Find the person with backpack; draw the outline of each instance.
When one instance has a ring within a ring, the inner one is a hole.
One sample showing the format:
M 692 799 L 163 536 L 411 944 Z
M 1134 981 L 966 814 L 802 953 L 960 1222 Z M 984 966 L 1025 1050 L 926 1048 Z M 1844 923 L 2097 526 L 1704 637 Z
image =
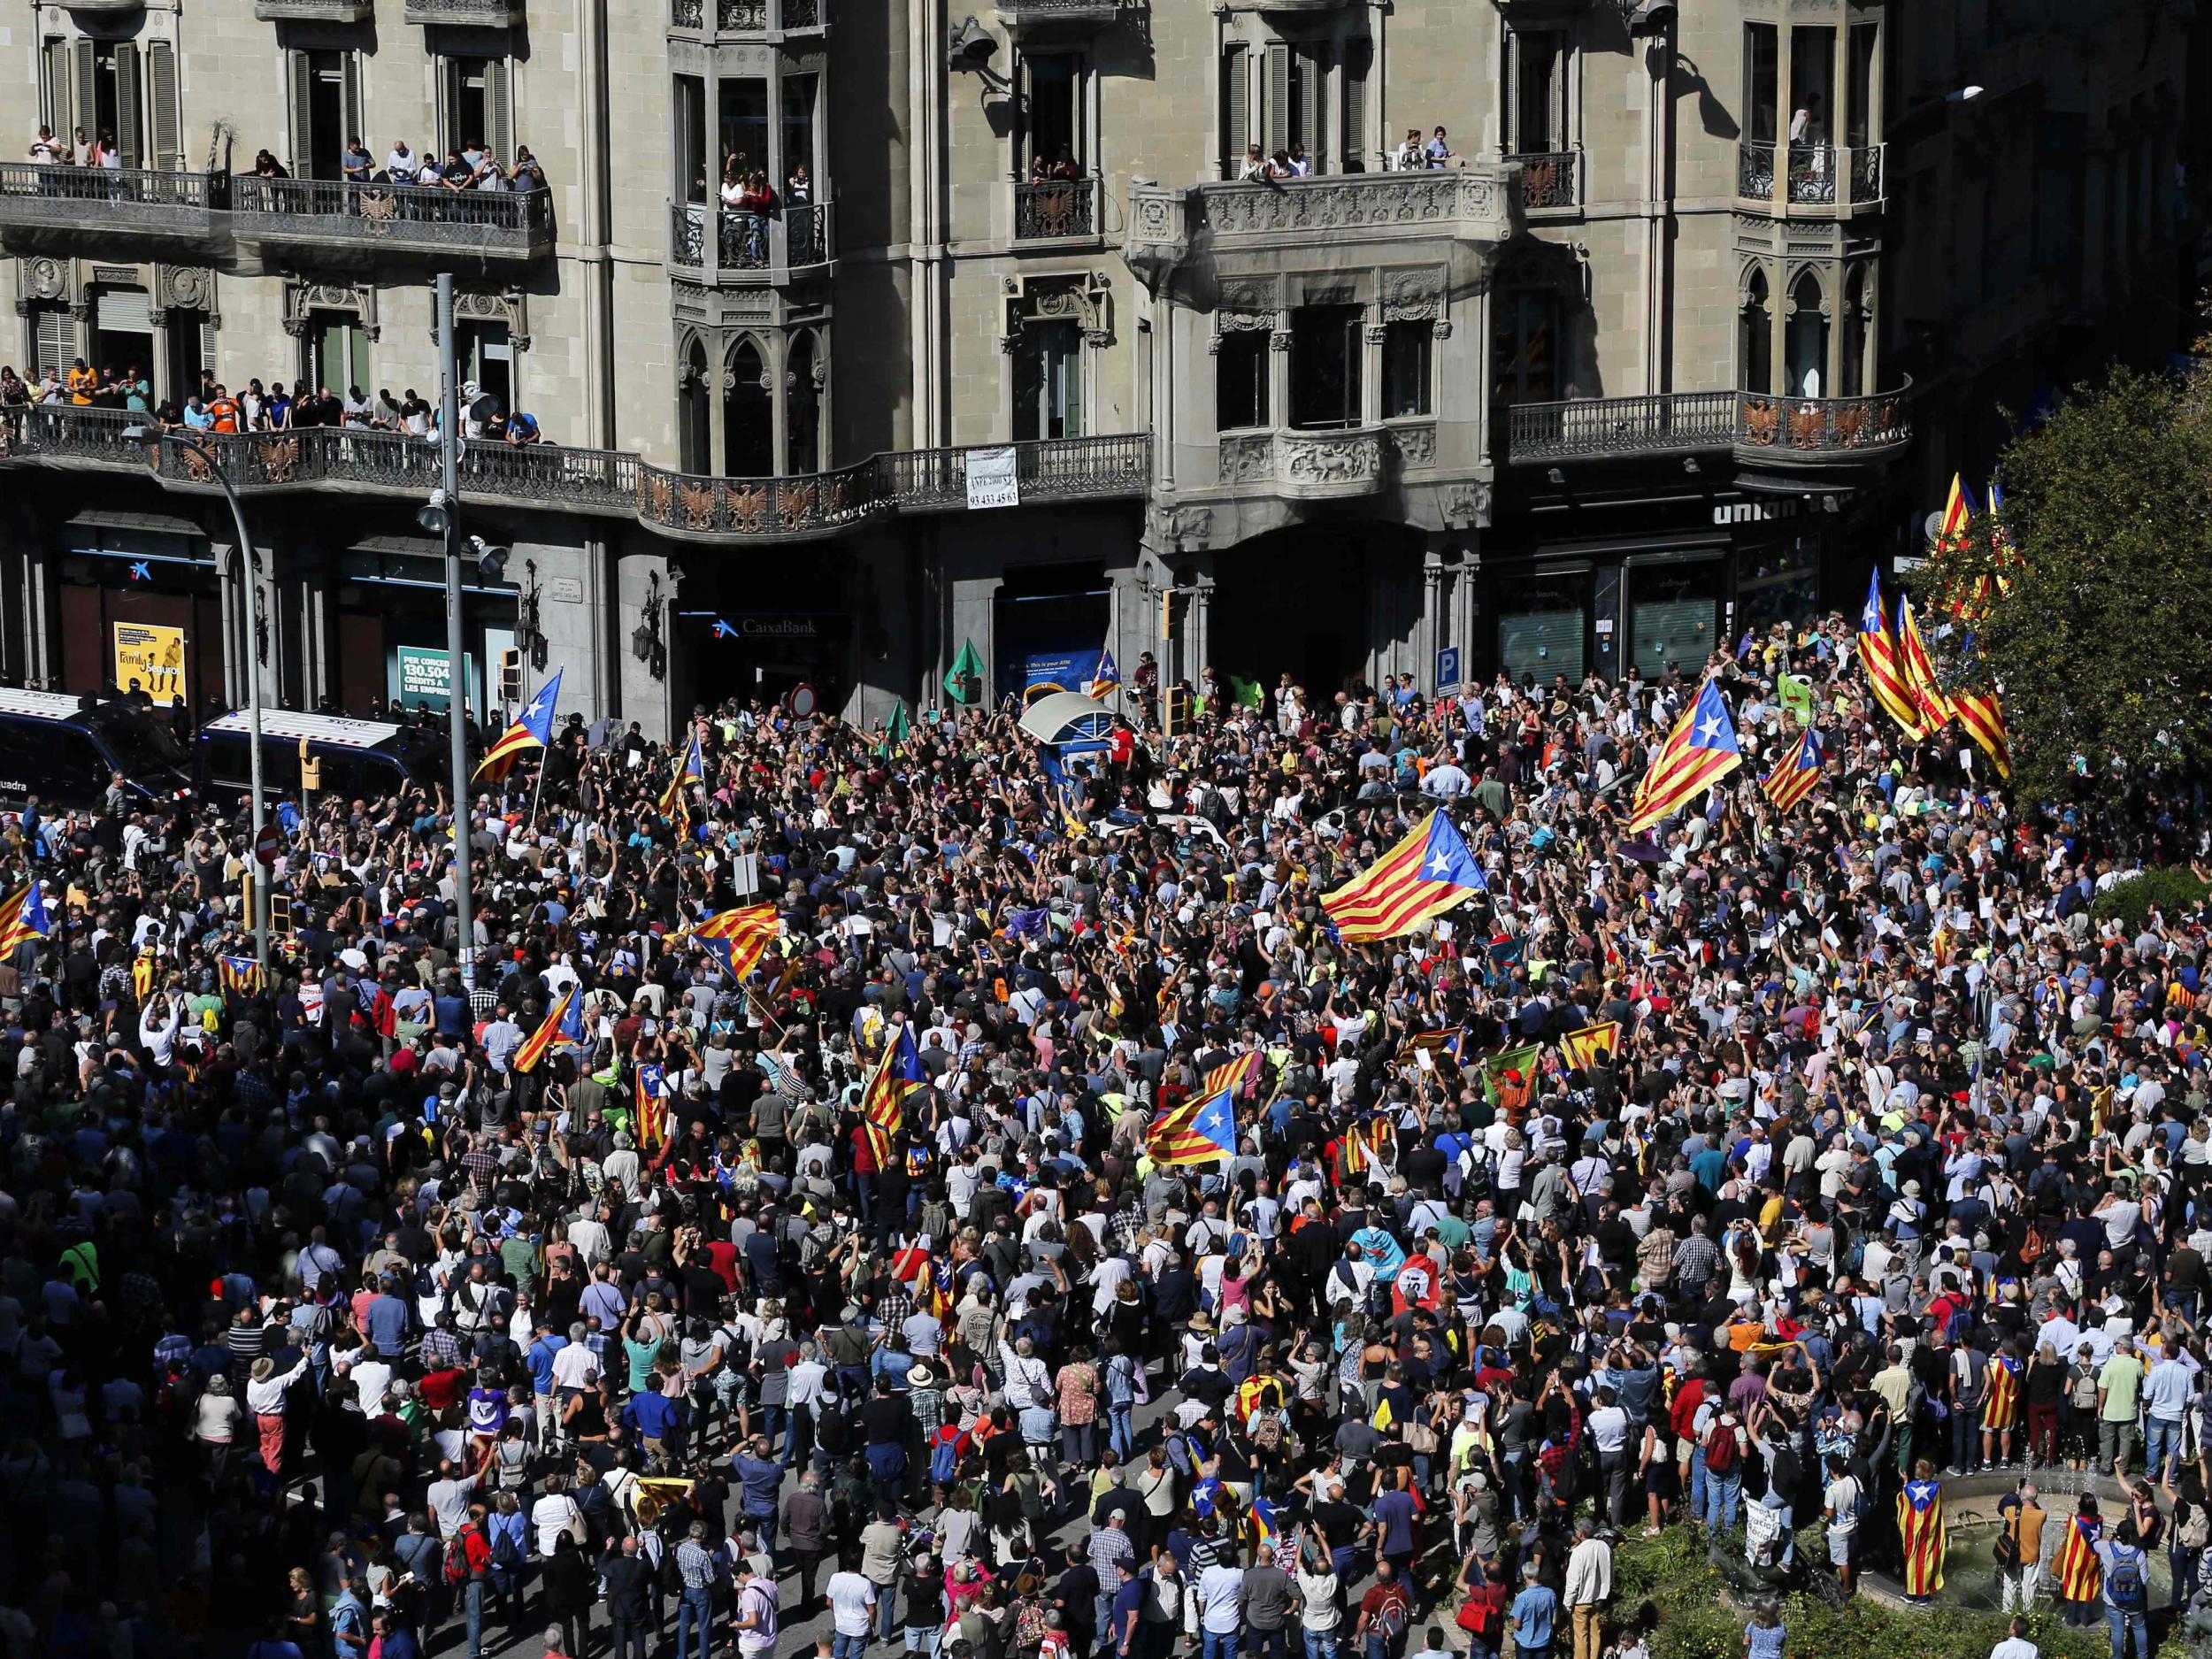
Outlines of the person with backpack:
M 2131 1659 L 2129 1643 L 2133 1640 L 2133 1659 L 2150 1659 L 2151 1652 L 2147 1623 L 2148 1556 L 2131 1525 L 2123 1525 L 2093 1547 L 2104 1572 L 2101 1593 L 2105 1617 L 2109 1634 L 2111 1659 Z
M 483 1525 L 486 1510 L 481 1504 L 472 1504 L 466 1518 L 445 1544 L 442 1577 L 453 1603 L 459 1606 L 465 1620 L 467 1659 L 481 1659 L 484 1609 L 491 1568 L 491 1548 Z
M 1724 1405 L 1717 1412 L 1701 1443 L 1704 1470 L 1705 1506 L 1704 1521 L 1709 1534 L 1717 1534 L 1734 1529 L 1742 1490 L 1742 1463 L 1748 1446 L 1748 1439 L 1733 1409 Z

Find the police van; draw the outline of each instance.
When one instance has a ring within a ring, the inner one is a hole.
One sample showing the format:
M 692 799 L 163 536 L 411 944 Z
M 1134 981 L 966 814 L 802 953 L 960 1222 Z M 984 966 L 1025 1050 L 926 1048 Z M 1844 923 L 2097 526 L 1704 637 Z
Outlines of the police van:
M 411 783 L 433 789 L 444 776 L 449 745 L 442 733 L 426 728 L 322 714 L 264 709 L 261 718 L 264 793 L 290 799 L 300 793 L 303 757 L 318 762 L 317 790 L 351 799 L 373 800 L 391 795 Z M 227 796 L 250 789 L 251 728 L 247 710 L 227 713 L 204 726 L 198 737 L 198 775 L 211 795 Z
M 0 687 L 0 800 L 19 804 L 35 795 L 42 809 L 96 809 L 102 805 L 112 777 L 120 774 L 127 792 L 139 803 L 173 801 L 191 794 L 191 757 L 161 718 L 142 701 Z

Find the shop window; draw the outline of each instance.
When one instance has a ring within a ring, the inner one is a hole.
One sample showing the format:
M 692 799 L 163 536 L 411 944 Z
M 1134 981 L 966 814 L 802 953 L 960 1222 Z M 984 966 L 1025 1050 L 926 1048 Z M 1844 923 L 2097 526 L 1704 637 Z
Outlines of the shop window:
M 1263 329 L 1232 329 L 1220 335 L 1217 361 L 1217 428 L 1225 431 L 1267 426 L 1270 423 L 1269 380 L 1271 369 L 1270 332 Z
M 1793 626 L 1815 618 L 1819 613 L 1819 543 L 1814 536 L 1801 534 L 1741 548 L 1738 554 L 1737 602 L 1741 628 L 1763 639 L 1777 625 Z
M 1578 683 L 1584 675 L 1587 617 L 1585 594 L 1586 577 L 1556 576 L 1512 582 L 1501 595 L 1497 636 L 1499 667 L 1517 683 L 1549 684 L 1555 676 L 1564 674 L 1571 685 Z
M 1310 305 L 1296 309 L 1292 317 L 1290 426 L 1304 430 L 1357 426 L 1362 420 L 1363 312 L 1358 305 Z
M 1692 565 L 1638 569 L 1629 572 L 1631 658 L 1648 681 L 1673 665 L 1694 678 L 1717 644 L 1719 565 L 1709 562 Z
M 1395 321 L 1386 325 L 1383 344 L 1383 413 L 1386 419 L 1425 416 L 1432 412 L 1432 324 L 1425 319 Z

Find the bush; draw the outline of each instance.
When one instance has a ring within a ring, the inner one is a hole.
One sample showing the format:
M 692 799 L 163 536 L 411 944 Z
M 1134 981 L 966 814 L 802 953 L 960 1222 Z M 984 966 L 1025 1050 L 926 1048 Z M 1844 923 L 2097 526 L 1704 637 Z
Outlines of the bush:
M 1690 1528 L 1676 1526 L 1656 1540 L 1625 1539 L 1616 1548 L 1616 1616 L 1622 1621 L 1650 1624 L 1652 1659 L 1741 1659 L 1743 1627 L 1750 1616 L 1722 1601 L 1723 1579 L 1709 1566 L 1701 1542 Z M 1837 1607 L 1816 1596 L 1792 1595 L 1781 1606 L 1790 1659 L 1982 1659 L 2006 1633 L 2007 1618 L 1997 1612 L 1953 1607 L 1893 1610 L 1861 1596 Z M 2102 1627 L 2081 1631 L 2065 1627 L 2052 1615 L 2037 1615 L 2029 1635 L 2045 1659 L 2106 1659 L 2109 1646 Z
M 2206 882 L 2193 871 L 2177 866 L 2153 870 L 2117 882 L 2093 899 L 2092 917 L 2100 923 L 2118 918 L 2131 934 L 2144 929 L 2154 909 L 2170 924 L 2178 922 L 2187 912 L 2204 905 L 2208 889 Z

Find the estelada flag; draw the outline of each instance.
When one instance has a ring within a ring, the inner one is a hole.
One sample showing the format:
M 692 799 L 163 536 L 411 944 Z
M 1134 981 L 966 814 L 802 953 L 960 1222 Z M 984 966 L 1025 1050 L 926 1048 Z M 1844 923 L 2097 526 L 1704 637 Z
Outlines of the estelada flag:
M 578 996 L 578 987 L 572 985 L 565 988 L 536 1029 L 517 1049 L 510 1063 L 511 1070 L 527 1074 L 534 1069 L 562 1035 Z
M 1344 942 L 1357 943 L 1386 940 L 1402 934 L 1420 922 L 1444 913 L 1486 887 L 1486 879 L 1449 818 L 1440 810 L 1433 810 L 1365 871 L 1323 897 L 1322 905 Z
M 1714 680 L 1709 676 L 1694 699 L 1655 752 L 1637 789 L 1626 829 L 1631 835 L 1641 833 L 1678 810 L 1742 764 L 1732 721 Z

